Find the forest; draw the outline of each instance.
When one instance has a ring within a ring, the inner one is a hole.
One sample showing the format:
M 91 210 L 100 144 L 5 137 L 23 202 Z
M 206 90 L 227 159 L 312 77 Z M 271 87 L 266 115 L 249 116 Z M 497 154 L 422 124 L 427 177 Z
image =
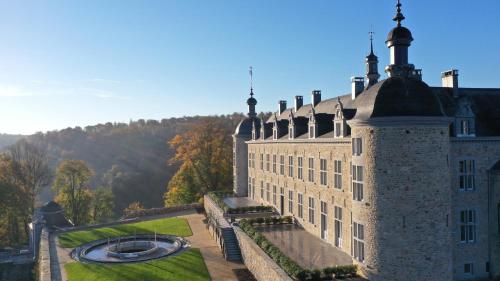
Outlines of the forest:
M 18 224 L 14 229 L 7 228 L 0 234 L 4 239 L 8 232 L 22 234 L 25 223 L 29 221 L 33 208 L 55 198 L 64 208 L 68 217 L 78 220 L 78 224 L 82 224 L 116 218 L 122 215 L 125 209 L 160 207 L 199 201 L 204 192 L 217 189 L 230 189 L 232 182 L 232 144 L 231 135 L 244 115 L 235 113 L 230 115 L 212 116 L 206 117 L 200 116 L 164 119 L 160 120 L 138 120 L 127 123 L 109 123 L 92 126 L 71 128 L 43 133 L 39 133 L 21 138 L 1 136 L 0 140 L 5 142 L 2 155 L 3 169 L 1 173 L 5 175 L 12 172 L 11 166 L 25 165 L 29 175 L 30 157 L 23 159 L 14 157 L 13 148 L 22 149 L 35 149 L 44 159 L 47 169 L 47 177 L 38 183 L 18 188 L 21 194 L 30 193 L 35 201 L 32 208 L 30 202 L 21 200 L 26 196 L 13 196 L 21 201 L 11 206 L 12 214 L 18 215 L 19 221 L 12 221 L 13 217 L 0 216 L 0 221 L 8 221 L 13 225 Z M 80 194 L 86 209 L 84 217 L 71 211 L 70 203 L 67 199 L 76 194 Z M 81 177 L 81 182 L 72 187 L 66 180 L 69 174 L 76 169 Z M 0 185 L 16 185 L 7 176 Z M 74 193 L 75 187 L 85 191 L 80 193 Z M 8 202 L 0 202 L 5 207 Z

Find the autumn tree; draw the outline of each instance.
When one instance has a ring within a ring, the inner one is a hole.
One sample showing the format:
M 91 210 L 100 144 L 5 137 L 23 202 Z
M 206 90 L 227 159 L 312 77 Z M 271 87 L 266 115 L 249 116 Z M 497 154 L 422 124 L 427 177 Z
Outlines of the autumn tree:
M 144 210 L 144 208 L 140 203 L 136 201 L 137 202 L 130 203 L 128 207 L 123 210 L 123 213 L 125 217 L 126 217 L 130 216 L 136 212 Z
M 180 163 L 180 168 L 174 176 L 165 196 L 167 205 L 187 203 L 185 199 L 188 198 L 194 194 L 195 200 L 199 199 L 205 192 L 221 189 L 230 189 L 232 178 L 232 152 L 231 131 L 220 119 L 208 117 L 192 125 L 185 133 L 175 136 L 169 143 L 172 148 L 175 149 L 175 155 L 170 161 L 171 164 Z
M 54 191 L 57 193 L 56 200 L 63 208 L 66 214 L 72 221 L 76 225 L 81 225 L 87 223 L 90 219 L 90 212 L 92 197 L 92 193 L 89 187 L 89 183 L 93 173 L 84 161 L 80 160 L 63 160 L 56 170 L 56 175 L 53 187 Z

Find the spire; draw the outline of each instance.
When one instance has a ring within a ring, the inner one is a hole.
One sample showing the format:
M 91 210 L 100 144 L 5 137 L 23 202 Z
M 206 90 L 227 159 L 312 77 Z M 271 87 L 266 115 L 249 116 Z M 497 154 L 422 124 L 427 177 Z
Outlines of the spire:
M 369 34 L 370 38 L 370 53 L 366 58 L 366 77 L 367 79 L 366 90 L 377 83 L 380 76 L 378 72 L 378 57 L 374 54 L 373 47 L 373 38 L 374 32 L 370 30 Z
M 250 98 L 247 99 L 248 111 L 248 117 L 251 118 L 255 118 L 257 115 L 255 109 L 256 103 L 257 105 L 257 100 L 252 96 L 254 96 L 253 89 L 253 67 L 250 66 L 249 70 L 250 80 Z
M 399 28 L 401 25 L 401 20 L 402 22 L 405 18 L 403 14 L 402 13 L 401 9 L 402 3 L 401 5 L 400 0 L 398 0 L 397 3 L 396 8 L 397 6 L 397 13 L 395 17 L 392 19 L 395 21 L 397 21 Z

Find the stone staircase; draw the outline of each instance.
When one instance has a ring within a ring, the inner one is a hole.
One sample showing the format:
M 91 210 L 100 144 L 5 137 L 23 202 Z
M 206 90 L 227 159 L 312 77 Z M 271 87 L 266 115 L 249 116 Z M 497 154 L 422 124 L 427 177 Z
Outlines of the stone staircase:
M 235 234 L 234 230 L 231 226 L 227 228 L 221 228 L 221 231 L 223 239 L 223 252 L 226 259 L 226 260 L 231 261 L 242 261 L 242 257 L 237 238 Z

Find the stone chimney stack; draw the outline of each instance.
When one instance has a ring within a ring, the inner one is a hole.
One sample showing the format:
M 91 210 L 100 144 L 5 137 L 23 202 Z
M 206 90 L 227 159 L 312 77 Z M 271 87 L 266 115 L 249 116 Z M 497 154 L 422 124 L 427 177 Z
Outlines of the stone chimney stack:
M 280 100 L 278 106 L 278 110 L 279 114 L 281 114 L 286 110 L 287 106 L 287 102 L 284 100 Z
M 351 78 L 352 90 L 352 100 L 356 99 L 356 98 L 364 89 L 364 78 L 362 77 L 353 77 Z
M 303 105 L 303 96 L 295 96 L 295 98 L 294 102 L 295 112 L 297 112 Z
M 313 107 L 314 107 L 321 102 L 321 91 L 319 90 L 313 90 L 311 96 L 311 102 Z
M 459 96 L 458 89 L 458 70 L 454 69 L 443 72 L 442 73 L 442 87 L 451 88 L 452 88 L 453 92 L 453 97 L 457 98 Z

